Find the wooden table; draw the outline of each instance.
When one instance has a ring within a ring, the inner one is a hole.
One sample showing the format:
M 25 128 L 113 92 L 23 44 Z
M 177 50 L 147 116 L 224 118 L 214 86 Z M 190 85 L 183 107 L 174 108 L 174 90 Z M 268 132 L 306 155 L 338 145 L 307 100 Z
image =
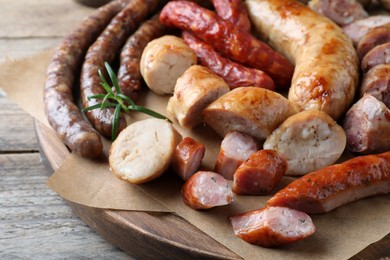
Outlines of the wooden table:
M 29 258 L 100 258 L 128 259 L 129 256 L 100 237 L 77 217 L 60 197 L 51 191 L 45 184 L 48 173 L 43 164 L 39 151 L 39 146 L 34 129 L 33 118 L 5 97 L 4 93 L 0 92 L 0 242 L 0 259 Z M 83 17 L 93 9 L 82 6 L 71 0 L 43 1 L 33 0 L 0 0 L 0 17 L 0 61 L 4 61 L 7 57 L 18 58 L 54 47 L 66 33 L 70 31 Z M 378 256 L 390 255 L 390 235 L 357 254 L 354 259 L 374 259 Z M 8 83 L 1 81 L 0 85 Z

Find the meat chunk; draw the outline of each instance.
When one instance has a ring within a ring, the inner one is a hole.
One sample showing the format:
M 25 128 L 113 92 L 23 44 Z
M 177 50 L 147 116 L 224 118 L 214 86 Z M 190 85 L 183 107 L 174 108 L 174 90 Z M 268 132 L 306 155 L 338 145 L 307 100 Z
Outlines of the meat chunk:
M 208 105 L 221 96 L 229 91 L 229 87 L 225 81 L 213 73 L 208 68 L 198 65 L 193 65 L 184 72 L 177 80 L 174 90 L 174 95 L 169 99 L 167 107 L 167 112 L 177 119 L 180 125 L 187 128 L 192 128 L 202 123 L 202 112 Z
M 347 113 L 344 120 L 344 127 L 347 138 L 347 146 L 352 152 L 367 153 L 374 153 L 388 151 L 390 150 L 390 111 L 385 104 L 369 94 L 365 94 L 357 103 L 353 105 Z
M 176 148 L 173 155 L 172 164 L 174 171 L 184 180 L 186 180 L 194 174 L 198 170 L 201 165 L 205 152 L 205 145 L 198 142 L 190 137 L 185 137 L 179 144 Z
M 237 236 L 249 243 L 258 245 L 264 247 L 273 247 L 280 246 L 299 241 L 311 235 L 315 232 L 315 227 L 310 217 L 306 213 L 284 207 L 269 207 L 252 211 L 242 214 L 230 217 L 234 232 Z
M 215 171 L 222 175 L 225 178 L 231 180 L 233 179 L 233 175 L 237 168 L 254 152 L 258 150 L 257 144 L 253 137 L 247 134 L 241 133 L 237 131 L 233 131 L 228 133 L 222 141 L 221 146 L 215 166 Z
M 303 175 L 315 170 L 319 169 L 334 163 L 339 159 L 345 148 L 346 144 L 346 137 L 343 129 L 329 116 L 323 112 L 314 110 L 310 110 L 301 112 L 290 117 L 273 132 L 267 139 L 264 144 L 264 149 L 270 149 L 275 150 L 283 154 L 286 158 L 288 162 L 288 166 L 287 175 Z
M 232 189 L 234 193 L 241 195 L 265 195 L 269 193 L 284 175 L 288 166 L 285 157 L 276 151 L 272 150 L 260 150 L 251 154 L 247 160 L 241 164 L 235 172 L 233 178 L 233 185 Z
M 182 195 L 184 203 L 188 206 L 194 209 L 199 210 L 212 208 L 217 206 L 221 206 L 229 204 L 233 201 L 233 193 L 228 183 L 222 176 L 217 173 L 209 171 L 199 171 L 191 176 L 185 183 L 182 188 Z
M 370 29 L 367 34 L 362 37 L 357 46 L 357 50 L 360 58 L 362 59 L 368 52 L 378 45 L 385 43 L 390 41 L 390 23 L 387 23 L 387 24 Z
M 142 53 L 140 66 L 141 74 L 149 88 L 157 94 L 172 94 L 177 80 L 189 67 L 197 63 L 197 57 L 194 51 L 184 43 L 182 39 L 178 37 L 170 35 L 166 35 L 149 42 Z
M 369 71 L 372 68 L 378 65 L 383 64 L 390 64 L 390 42 L 376 46 L 366 54 L 362 60 L 361 65 L 362 70 L 365 72 Z
M 363 80 L 361 86 L 360 95 L 362 96 L 366 93 L 371 95 L 381 101 L 390 109 L 390 64 L 381 64 L 371 69 L 363 76 Z

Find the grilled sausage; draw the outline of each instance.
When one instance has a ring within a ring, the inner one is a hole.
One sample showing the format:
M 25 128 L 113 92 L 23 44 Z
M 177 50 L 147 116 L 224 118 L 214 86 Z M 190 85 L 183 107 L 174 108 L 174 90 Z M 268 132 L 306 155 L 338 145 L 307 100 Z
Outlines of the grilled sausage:
M 249 243 L 265 247 L 275 247 L 284 245 L 299 241 L 311 235 L 315 232 L 315 227 L 310 217 L 306 213 L 284 207 L 267 207 L 261 209 L 248 212 L 230 217 L 231 222 L 235 235 Z
M 166 33 L 166 28 L 159 22 L 159 14 L 156 15 L 141 25 L 134 34 L 129 37 L 122 49 L 120 56 L 120 66 L 118 72 L 118 81 L 121 91 L 124 95 L 128 96 L 134 101 L 137 99 L 141 90 L 142 78 L 140 71 L 140 62 L 143 50 L 150 41 L 161 36 Z
M 286 174 L 291 175 L 303 175 L 334 163 L 341 157 L 346 145 L 346 137 L 343 129 L 329 116 L 323 112 L 314 110 L 303 111 L 289 117 L 268 137 L 263 145 L 264 149 L 272 149 L 281 153 L 286 157 L 289 166 Z
M 220 174 L 226 179 L 233 180 L 233 175 L 234 173 L 240 165 L 242 163 L 254 152 L 258 150 L 258 146 L 256 142 L 253 137 L 247 134 L 241 133 L 237 131 L 233 131 L 228 133 L 222 141 L 220 149 L 215 166 L 215 171 Z
M 369 70 L 378 65 L 383 64 L 390 64 L 390 42 L 389 42 L 382 44 L 375 47 L 366 54 L 362 60 L 361 65 L 361 69 L 365 72 L 369 71 Z
M 89 100 L 88 96 L 104 93 L 104 89 L 100 86 L 100 80 L 98 70 L 103 68 L 105 62 L 111 63 L 114 59 L 116 53 L 124 43 L 131 32 L 151 13 L 156 10 L 159 4 L 160 0 L 132 0 L 120 13 L 115 16 L 107 27 L 89 49 L 86 55 L 84 63 L 82 67 L 80 87 L 83 107 L 88 107 L 98 104 L 100 100 L 93 99 Z M 111 137 L 112 133 L 112 127 L 113 109 L 95 109 L 86 112 L 87 117 L 96 130 L 105 136 Z M 126 127 L 126 122 L 123 116 L 119 119 L 118 133 Z
M 249 31 L 251 30 L 251 26 L 245 6 L 243 5 L 243 1 L 239 0 L 211 0 L 216 12 L 222 19 L 227 20 L 234 24 L 242 30 L 250 32 Z
M 193 65 L 188 69 L 177 79 L 173 96 L 169 99 L 166 110 L 170 114 L 177 119 L 180 125 L 186 128 L 193 128 L 202 123 L 203 121 L 202 116 L 202 112 L 208 105 L 221 96 L 229 91 L 229 87 L 225 81 L 211 72 L 208 68 L 198 65 Z
M 49 122 L 61 140 L 74 152 L 84 157 L 94 158 L 101 155 L 103 147 L 102 142 L 99 135 L 88 122 L 83 119 L 78 107 L 74 102 L 72 94 L 75 76 L 80 68 L 85 54 L 88 48 L 103 30 L 113 17 L 125 6 L 127 1 L 116 0 L 98 9 L 88 17 L 72 32 L 65 38 L 57 48 L 47 70 L 46 80 L 44 88 L 44 94 L 45 112 Z
M 380 194 L 385 194 L 390 192 L 390 152 L 386 152 L 381 154 L 356 157 L 343 163 L 329 166 L 312 173 L 306 175 L 294 181 L 277 193 L 267 201 L 266 206 L 278 206 L 287 207 L 302 211 L 311 214 L 328 212 L 342 205 L 364 198 Z
M 386 25 L 376 27 L 372 29 L 365 35 L 362 38 L 359 42 L 357 46 L 357 50 L 360 58 L 362 59 L 370 50 L 377 46 L 390 41 L 390 23 L 384 24 Z
M 175 26 L 181 29 L 193 32 L 198 37 L 207 43 L 211 45 L 222 54 L 236 61 L 246 65 L 266 72 L 274 81 L 277 87 L 284 88 L 289 87 L 294 68 L 287 60 L 264 43 L 258 40 L 248 32 L 243 31 L 230 22 L 220 18 L 214 13 L 193 3 L 185 1 L 171 1 L 163 9 L 160 16 L 160 21 L 164 24 L 171 27 Z
M 343 26 L 360 19 L 366 18 L 368 15 L 361 4 L 355 0 L 313 0 L 308 3 L 309 7 L 313 10 L 324 16 L 329 18 L 337 24 Z
M 182 195 L 184 203 L 188 206 L 194 209 L 199 210 L 207 209 L 212 208 L 217 206 L 221 206 L 229 204 L 233 201 L 233 192 L 232 192 L 228 182 L 220 175 L 217 173 L 209 171 L 199 171 L 191 176 L 185 183 L 182 188 Z
M 202 144 L 190 137 L 185 137 L 176 147 L 173 155 L 172 164 L 173 169 L 176 173 L 181 179 L 186 180 L 194 174 L 198 170 L 201 165 L 205 152 L 205 145 Z
M 371 69 L 364 75 L 360 91 L 361 97 L 365 93 L 369 94 L 373 96 L 384 103 L 390 109 L 390 64 L 382 64 L 378 65 Z
M 184 40 L 195 52 L 201 64 L 206 67 L 225 80 L 231 90 L 237 87 L 250 86 L 254 86 L 274 90 L 275 86 L 273 81 L 267 74 L 260 70 L 249 68 L 225 58 L 212 48 L 212 46 L 199 39 L 190 32 L 185 31 L 181 34 Z
M 342 115 L 352 103 L 357 85 L 359 72 L 358 65 L 358 56 L 350 40 L 337 25 L 298 2 L 291 0 L 282 1 L 276 0 L 248 0 L 246 3 L 252 24 L 258 33 L 266 37 L 274 48 L 295 64 L 295 70 L 288 96 L 289 100 L 298 105 L 301 110 L 320 110 L 326 113 L 336 120 Z
M 365 94 L 357 103 L 353 105 L 347 113 L 344 120 L 344 127 L 347 137 L 347 145 L 350 150 L 354 152 L 365 153 L 376 153 L 390 150 L 390 109 L 382 102 L 369 94 Z
M 223 137 L 230 131 L 237 131 L 249 134 L 260 141 L 264 141 L 286 118 L 298 112 L 296 106 L 290 102 L 284 97 L 278 93 L 261 88 L 253 87 L 241 87 L 232 90 L 215 101 L 205 108 L 203 112 L 203 120 L 214 129 L 219 135 Z
M 385 24 L 390 23 L 390 16 L 386 15 L 373 15 L 375 16 L 370 16 L 364 19 L 358 20 L 343 27 L 343 31 L 349 36 L 355 45 L 357 45 L 363 36 L 367 34 L 371 29 Z
M 234 174 L 232 189 L 234 193 L 242 195 L 266 195 L 271 191 L 284 175 L 288 167 L 286 158 L 278 152 L 273 150 L 260 150 L 251 154 L 247 160 L 240 165 Z

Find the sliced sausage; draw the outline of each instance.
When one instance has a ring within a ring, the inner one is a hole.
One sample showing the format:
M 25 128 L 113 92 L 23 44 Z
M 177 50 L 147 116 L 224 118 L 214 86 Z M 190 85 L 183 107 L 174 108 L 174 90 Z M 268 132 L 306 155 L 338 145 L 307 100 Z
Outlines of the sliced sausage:
M 254 152 L 258 150 L 258 146 L 256 142 L 253 137 L 247 134 L 242 133 L 235 131 L 227 133 L 227 134 L 222 141 L 220 149 L 215 166 L 215 171 L 220 174 L 226 179 L 233 180 L 233 175 L 234 173 L 240 165 L 242 163 Z
M 114 60 L 116 53 L 124 43 L 129 36 L 147 16 L 156 10 L 160 2 L 159 0 L 132 0 L 125 8 L 112 19 L 110 23 L 88 50 L 82 68 L 80 79 L 80 88 L 82 104 L 84 108 L 99 104 L 101 100 L 87 98 L 91 95 L 102 94 L 106 91 L 100 85 L 100 78 L 98 73 L 99 69 L 103 70 L 104 62 L 110 63 Z M 99 132 L 105 136 L 111 137 L 112 133 L 113 109 L 96 109 L 87 111 L 86 115 L 91 123 L 95 128 Z M 126 127 L 126 119 L 121 115 L 118 126 L 118 133 Z
M 362 70 L 365 72 L 369 71 L 372 68 L 378 65 L 383 64 L 390 64 L 390 42 L 389 42 L 382 44 L 375 47 L 366 54 L 362 60 L 361 65 Z
M 362 38 L 359 42 L 357 46 L 357 50 L 360 58 L 362 59 L 370 50 L 377 46 L 390 41 L 390 23 L 387 23 L 387 24 L 373 28 L 365 35 Z
M 163 9 L 160 16 L 161 22 L 168 26 L 175 27 L 192 32 L 198 37 L 207 43 L 211 45 L 222 54 L 236 61 L 251 67 L 262 70 L 268 74 L 274 81 L 277 87 L 284 88 L 289 87 L 294 68 L 287 60 L 264 43 L 258 40 L 248 32 L 241 30 L 230 22 L 220 18 L 213 12 L 188 1 L 171 1 Z
M 287 158 L 288 166 L 287 175 L 303 175 L 334 163 L 340 158 L 346 146 L 346 136 L 343 129 L 329 116 L 323 112 L 314 110 L 303 111 L 288 118 L 267 138 L 264 144 L 264 149 L 270 149 L 275 150 L 283 154 Z
M 312 173 L 306 175 L 294 181 L 277 193 L 267 201 L 267 206 L 276 206 L 287 207 L 302 211 L 311 214 L 328 212 L 342 205 L 364 198 L 380 194 L 385 194 L 390 192 L 390 152 L 386 152 L 381 154 L 356 157 L 343 163 L 329 166 Z
M 227 20 L 234 24 L 242 30 L 247 31 L 249 32 L 251 28 L 250 20 L 249 20 L 247 12 L 243 3 L 241 0 L 211 0 L 216 12 L 222 19 Z
M 241 195 L 267 195 L 271 191 L 284 175 L 288 166 L 287 161 L 283 155 L 276 151 L 272 150 L 260 150 L 251 154 L 247 160 L 240 165 L 234 174 L 232 189 L 234 193 Z
M 157 178 L 166 171 L 170 164 L 176 147 L 181 140 L 181 136 L 172 125 L 172 124 L 165 120 L 153 118 L 138 121 L 130 125 L 121 132 L 111 146 L 109 156 L 109 162 L 110 170 L 119 178 L 132 183 L 138 184 L 147 182 Z
M 192 128 L 202 123 L 203 122 L 202 115 L 202 111 L 212 102 L 229 91 L 229 87 L 224 80 L 213 73 L 208 68 L 198 65 L 193 65 L 182 74 L 177 80 L 174 90 L 174 95 L 169 100 L 167 106 L 168 113 L 178 120 L 180 125 L 187 128 Z
M 215 101 L 205 108 L 203 112 L 204 121 L 214 129 L 219 135 L 223 137 L 230 131 L 238 131 L 248 134 L 263 142 L 272 132 L 276 128 L 288 117 L 298 112 L 296 106 L 290 102 L 284 97 L 278 93 L 261 88 L 253 87 L 241 87 L 232 90 Z
M 336 120 L 342 116 L 352 103 L 358 82 L 359 70 L 358 66 L 359 60 L 355 49 L 350 40 L 337 25 L 309 8 L 294 0 L 281 1 L 277 0 L 247 0 L 246 4 L 252 24 L 258 33 L 269 40 L 269 44 L 296 65 L 288 96 L 289 100 L 299 106 L 299 110 L 320 110 L 326 113 Z
M 390 16 L 386 15 L 375 15 L 359 20 L 358 20 L 343 27 L 343 31 L 349 36 L 355 45 L 357 45 L 364 35 L 365 35 L 373 28 L 384 25 L 385 24 L 390 23 Z
M 141 90 L 142 78 L 140 71 L 140 64 L 142 52 L 148 43 L 154 39 L 164 35 L 167 30 L 159 21 L 159 14 L 156 14 L 150 19 L 142 24 L 128 39 L 122 48 L 120 56 L 120 66 L 118 72 L 118 81 L 121 92 L 125 95 L 130 97 L 133 101 L 137 100 Z
M 77 28 L 64 38 L 56 50 L 47 69 L 46 80 L 44 88 L 44 94 L 45 112 L 50 124 L 56 132 L 59 138 L 74 152 L 83 157 L 95 158 L 102 154 L 103 145 L 99 135 L 88 122 L 84 120 L 73 98 L 73 89 L 75 76 L 80 68 L 85 54 L 88 48 L 103 30 L 114 16 L 126 5 L 127 1 L 116 0 L 96 10 L 80 24 Z
M 384 103 L 390 109 L 390 64 L 382 64 L 376 66 L 368 71 L 363 77 L 360 91 L 361 97 L 365 93 L 369 94 L 373 96 Z
M 390 150 L 390 109 L 382 102 L 371 95 L 365 94 L 357 103 L 353 105 L 347 113 L 344 120 L 344 127 L 347 137 L 347 144 L 349 149 L 354 152 L 365 153 L 376 153 Z
M 221 206 L 230 204 L 233 200 L 233 192 L 232 192 L 228 182 L 220 175 L 217 173 L 209 171 L 199 171 L 191 176 L 185 183 L 182 188 L 182 195 L 184 203 L 188 206 L 194 209 L 199 210 L 207 209 L 212 208 L 217 206 Z
M 195 36 L 190 32 L 184 31 L 182 35 L 185 42 L 194 50 L 198 57 L 200 64 L 208 68 L 227 82 L 231 89 L 238 87 L 249 86 L 254 86 L 274 90 L 275 86 L 273 80 L 265 73 L 263 71 L 243 66 L 224 57 L 216 51 L 214 50 L 212 46 L 204 42 Z
M 267 207 L 261 209 L 248 212 L 230 217 L 231 222 L 235 235 L 249 243 L 265 247 L 275 247 L 284 245 L 299 241 L 313 234 L 316 229 L 310 217 L 306 213 L 284 207 Z
M 368 17 L 367 13 L 359 2 L 355 0 L 313 0 L 308 3 L 308 5 L 311 9 L 326 17 L 327 17 L 333 21 L 338 25 L 343 26 L 355 21 Z
M 205 145 L 198 142 L 190 137 L 185 137 L 178 145 L 175 150 L 173 155 L 172 164 L 173 169 L 176 173 L 181 179 L 186 180 L 194 174 L 200 168 L 205 152 Z
M 157 94 L 161 95 L 173 93 L 177 79 L 191 66 L 197 63 L 197 57 L 194 51 L 184 43 L 183 39 L 172 35 L 165 35 L 148 43 L 142 54 L 140 67 L 143 78 L 150 89 Z

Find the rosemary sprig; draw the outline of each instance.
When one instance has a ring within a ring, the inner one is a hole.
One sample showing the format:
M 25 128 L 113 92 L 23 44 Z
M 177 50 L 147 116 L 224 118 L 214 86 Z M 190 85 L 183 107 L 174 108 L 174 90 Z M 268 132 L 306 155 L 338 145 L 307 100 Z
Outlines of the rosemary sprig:
M 84 108 L 83 111 L 88 111 L 96 109 L 103 109 L 112 107 L 116 108 L 114 110 L 112 128 L 112 141 L 116 140 L 118 126 L 119 122 L 119 118 L 122 111 L 126 113 L 130 111 L 138 111 L 151 116 L 161 119 L 167 120 L 172 123 L 169 119 L 159 113 L 144 107 L 136 105 L 133 100 L 121 93 L 116 75 L 110 65 L 105 61 L 105 67 L 107 71 L 113 86 L 110 86 L 106 80 L 101 70 L 98 71 L 101 81 L 100 83 L 106 92 L 105 94 L 99 94 L 88 96 L 88 100 L 95 99 L 103 100 L 101 101 L 103 102 Z M 115 91 L 112 90 L 115 89 Z

